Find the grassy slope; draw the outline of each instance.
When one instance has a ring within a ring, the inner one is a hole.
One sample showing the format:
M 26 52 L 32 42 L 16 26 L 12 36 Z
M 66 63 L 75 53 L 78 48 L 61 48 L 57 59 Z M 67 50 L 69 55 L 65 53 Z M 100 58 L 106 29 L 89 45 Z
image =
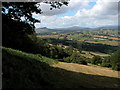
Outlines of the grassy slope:
M 89 66 L 83 65 L 78 64 L 70 63 L 59 62 L 59 63 L 53 65 L 53 67 L 55 67 L 63 69 L 70 71 L 72 72 L 67 73 L 69 72 L 61 72 L 65 75 L 63 76 L 67 76 L 67 78 L 63 77 L 69 84 L 70 82 L 74 83 L 79 86 L 79 84 L 84 87 L 91 88 L 97 88 L 95 87 L 99 88 L 97 87 L 102 88 L 120 88 L 120 77 L 118 77 L 119 75 L 118 76 L 118 71 L 114 71 L 107 68 L 100 67 L 96 66 L 97 67 L 93 66 Z
M 57 62 L 51 59 L 45 57 L 32 54 L 30 54 L 16 50 L 15 50 L 8 48 L 2 48 L 3 52 L 2 51 L 3 57 L 3 88 L 11 87 L 18 88 L 25 88 L 23 87 L 32 88 L 46 88 L 44 87 L 53 88 L 90 88 L 90 87 L 95 88 L 105 88 L 118 87 L 119 84 L 118 79 L 118 78 L 109 77 L 98 75 L 87 74 L 82 72 L 77 72 L 69 70 L 64 68 L 58 67 L 53 67 L 53 64 L 57 63 Z M 69 67 L 72 67 L 70 64 Z
M 88 65 L 90 66 L 86 65 L 72 63 L 58 62 L 60 63 L 54 64 L 51 66 L 62 68 L 70 71 L 79 72 L 87 74 L 98 75 L 111 77 L 120 78 L 118 75 L 118 71 L 111 70 L 110 68 L 101 67 L 96 65 Z
M 29 88 L 42 88 L 47 87 L 45 86 L 51 87 L 52 84 L 46 79 L 45 74 L 45 73 L 49 71 L 50 67 L 48 64 L 51 64 L 56 63 L 58 62 L 51 59 L 38 55 L 30 54 L 16 50 L 15 50 L 8 48 L 2 48 L 3 62 L 3 88 L 11 87 L 18 88 L 28 87 Z

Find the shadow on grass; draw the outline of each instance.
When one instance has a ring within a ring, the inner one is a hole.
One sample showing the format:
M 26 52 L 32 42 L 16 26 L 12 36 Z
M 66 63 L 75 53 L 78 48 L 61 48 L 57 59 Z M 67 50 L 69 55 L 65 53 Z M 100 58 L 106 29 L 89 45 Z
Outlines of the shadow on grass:
M 120 88 L 120 79 L 111 77 L 102 76 L 98 75 L 86 74 L 78 72 L 74 72 L 58 68 L 52 68 L 52 72 L 49 73 L 49 80 L 53 82 L 56 87 L 72 88 Z
M 3 88 L 118 88 L 120 84 L 119 79 L 120 81 L 120 79 L 116 78 L 109 77 L 103 76 L 95 75 L 80 73 L 69 71 L 63 69 L 57 68 L 52 67 L 47 64 L 43 62 L 28 58 L 15 56 L 10 54 L 6 52 L 3 52 L 3 65 L 2 69 L 3 73 Z

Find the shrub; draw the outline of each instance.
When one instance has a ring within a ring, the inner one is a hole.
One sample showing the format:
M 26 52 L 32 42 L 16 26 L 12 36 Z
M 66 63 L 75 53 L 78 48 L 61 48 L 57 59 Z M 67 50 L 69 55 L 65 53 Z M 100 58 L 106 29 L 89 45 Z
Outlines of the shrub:
M 91 63 L 97 65 L 102 63 L 101 57 L 99 56 L 94 56 L 91 61 Z
M 86 61 L 82 59 L 82 60 L 79 61 L 79 64 L 87 65 L 87 62 Z
M 104 67 L 108 67 L 108 68 L 113 66 L 109 63 L 102 63 L 101 66 Z

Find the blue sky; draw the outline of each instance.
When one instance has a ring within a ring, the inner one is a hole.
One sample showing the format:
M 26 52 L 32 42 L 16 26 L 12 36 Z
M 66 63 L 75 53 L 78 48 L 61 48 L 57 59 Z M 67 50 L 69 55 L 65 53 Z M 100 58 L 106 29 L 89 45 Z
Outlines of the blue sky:
M 68 12 L 61 14 L 57 15 L 58 17 L 69 16 L 74 16 L 77 12 L 77 10 L 69 10 Z M 85 9 L 89 9 L 93 7 L 96 3 L 97 2 L 89 2 L 90 7 L 82 7 Z
M 89 2 L 90 7 L 91 6 L 93 6 L 97 3 L 95 2 Z
M 70 10 L 67 12 L 62 14 L 56 15 L 59 17 L 70 16 L 74 16 L 77 12 L 77 10 Z
M 33 14 L 34 17 L 42 21 L 40 22 L 42 23 L 37 23 L 35 24 L 36 28 L 42 27 L 55 28 L 62 28 L 75 26 L 86 27 L 95 27 L 111 25 L 117 25 L 118 19 L 117 2 L 113 3 L 114 2 L 109 2 L 109 0 L 70 0 L 68 6 L 62 6 L 61 9 L 57 9 L 49 10 L 50 8 L 50 6 L 43 3 L 41 3 L 41 9 L 43 10 L 43 14 Z

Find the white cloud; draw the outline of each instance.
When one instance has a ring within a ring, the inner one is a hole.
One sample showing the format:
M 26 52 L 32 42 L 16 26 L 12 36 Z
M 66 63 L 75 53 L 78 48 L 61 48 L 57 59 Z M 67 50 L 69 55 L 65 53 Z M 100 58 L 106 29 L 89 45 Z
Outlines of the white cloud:
M 118 23 L 118 5 L 117 0 L 113 2 L 110 0 L 71 0 L 69 4 L 69 6 L 64 6 L 60 8 L 62 9 L 55 9 L 50 11 L 49 8 L 51 8 L 47 5 L 42 4 L 44 5 L 42 5 L 43 14 L 39 15 L 34 14 L 34 16 L 41 20 L 41 24 L 36 24 L 36 27 L 47 27 L 51 28 L 64 27 L 68 27 L 76 25 L 84 27 L 84 26 L 87 27 L 95 27 L 100 26 L 113 25 L 117 25 Z M 60 14 L 65 13 L 70 10 L 75 10 L 78 12 L 73 16 L 67 16 L 59 17 L 56 15 Z M 89 4 L 90 1 L 96 1 L 96 5 L 95 5 L 91 8 L 88 7 L 90 7 Z M 90 9 L 86 9 L 86 7 L 89 8 Z
M 51 11 L 50 8 L 51 8 L 50 4 L 40 3 L 40 8 L 41 8 L 43 13 L 42 14 L 42 15 L 49 16 L 61 14 L 66 12 L 70 10 L 77 10 L 84 7 L 88 7 L 89 5 L 88 4 L 88 0 L 83 0 L 85 1 L 81 0 L 70 0 L 69 3 L 69 5 L 68 6 L 64 5 L 59 9 L 58 8 L 54 9 L 54 7 Z

